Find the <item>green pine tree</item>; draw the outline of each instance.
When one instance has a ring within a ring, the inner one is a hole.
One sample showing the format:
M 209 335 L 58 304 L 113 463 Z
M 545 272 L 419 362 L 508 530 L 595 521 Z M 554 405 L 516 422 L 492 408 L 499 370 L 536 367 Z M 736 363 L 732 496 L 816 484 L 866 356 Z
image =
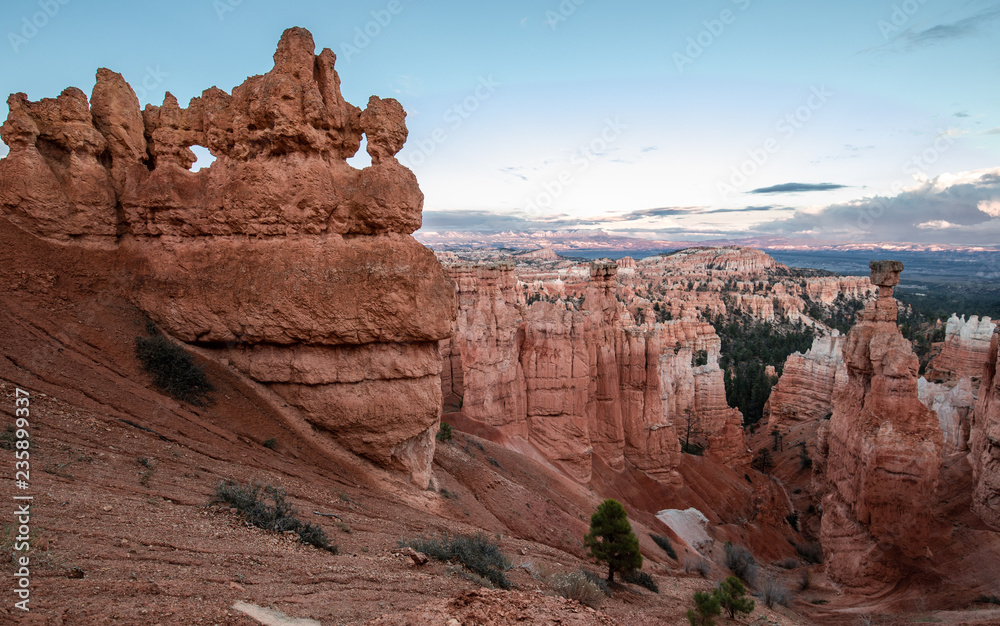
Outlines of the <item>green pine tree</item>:
M 713 592 L 722 608 L 726 610 L 730 618 L 735 618 L 735 613 L 741 613 L 750 614 L 754 609 L 754 601 L 745 596 L 746 589 L 740 580 L 734 576 L 730 576 L 720 583 L 719 588 Z
M 637 539 L 628 520 L 626 511 L 620 503 L 612 499 L 606 499 L 591 517 L 590 531 L 584 538 L 584 543 L 590 550 L 592 556 L 597 560 L 608 564 L 608 581 L 612 583 L 615 572 L 627 573 L 640 569 L 642 565 L 642 558 Z
M 719 598 L 713 593 L 700 591 L 694 593 L 695 609 L 688 610 L 686 615 L 691 626 L 712 626 L 715 624 L 713 617 L 721 613 L 721 608 Z

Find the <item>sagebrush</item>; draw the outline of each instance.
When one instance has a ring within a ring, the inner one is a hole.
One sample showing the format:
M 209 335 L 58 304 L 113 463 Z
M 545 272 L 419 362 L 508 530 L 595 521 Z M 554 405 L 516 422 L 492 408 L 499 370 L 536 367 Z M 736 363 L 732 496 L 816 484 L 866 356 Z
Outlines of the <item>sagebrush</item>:
M 151 374 L 155 385 L 176 399 L 198 406 L 205 405 L 207 394 L 215 389 L 207 378 L 203 370 L 184 349 L 160 335 L 151 337 L 137 337 L 135 351 L 137 357 L 146 371 Z
M 659 547 L 665 551 L 670 558 L 677 560 L 677 555 L 669 539 L 664 536 L 651 533 L 649 534 L 652 539 Z
M 496 587 L 503 589 L 510 589 L 512 585 L 504 573 L 511 568 L 511 563 L 496 543 L 480 533 L 473 535 L 450 535 L 446 533 L 442 536 L 429 538 L 421 536 L 401 543 L 440 561 L 458 563 L 467 569 L 487 580 Z
M 279 532 L 294 531 L 302 542 L 328 551 L 334 554 L 338 553 L 338 546 L 329 542 L 322 528 L 302 521 L 295 516 L 294 507 L 286 500 L 287 496 L 284 490 L 268 485 L 260 485 L 256 483 L 241 484 L 231 481 L 222 481 L 217 485 L 215 501 L 227 504 L 236 510 L 250 524 L 266 530 Z

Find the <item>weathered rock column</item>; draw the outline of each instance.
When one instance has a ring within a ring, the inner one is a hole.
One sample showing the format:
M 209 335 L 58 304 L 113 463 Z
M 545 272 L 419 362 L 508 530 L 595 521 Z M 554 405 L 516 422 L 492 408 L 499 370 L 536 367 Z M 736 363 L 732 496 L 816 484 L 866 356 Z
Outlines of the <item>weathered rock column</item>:
M 926 558 L 931 525 L 926 512 L 934 497 L 941 464 L 942 437 L 936 415 L 919 401 L 917 387 L 918 359 L 896 325 L 897 303 L 891 295 L 904 265 L 894 261 L 876 261 L 871 264 L 873 284 L 879 285 L 879 297 L 860 314 L 858 324 L 848 333 L 843 352 L 848 371 L 848 386 L 835 398 L 834 409 L 825 438 L 825 491 L 821 535 L 830 578 L 859 592 L 873 592 L 898 581 L 918 560 Z

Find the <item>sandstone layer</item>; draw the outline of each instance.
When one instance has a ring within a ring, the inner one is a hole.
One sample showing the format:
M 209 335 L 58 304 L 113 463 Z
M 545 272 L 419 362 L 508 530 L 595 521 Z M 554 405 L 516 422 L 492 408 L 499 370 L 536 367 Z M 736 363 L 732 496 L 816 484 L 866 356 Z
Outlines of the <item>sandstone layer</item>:
M 900 262 L 872 262 L 872 283 L 879 286 L 879 298 L 868 305 L 846 337 L 843 352 L 848 374 L 847 386 L 835 398 L 833 415 L 827 428 L 821 428 L 821 463 L 817 465 L 826 483 L 820 536 L 827 559 L 827 573 L 835 582 L 855 590 L 872 592 L 898 582 L 917 561 L 926 558 L 931 525 L 925 516 L 929 503 L 933 501 L 941 465 L 942 436 L 936 415 L 918 400 L 918 359 L 896 325 L 897 307 L 891 288 L 899 282 Z
M 118 73 L 99 69 L 90 104 L 81 89 L 68 88 L 57 98 L 31 102 L 21 93 L 9 97 L 10 114 L 0 131 L 11 152 L 0 164 L 0 211 L 14 223 L 40 237 L 115 251 L 121 288 L 169 335 L 215 352 L 301 410 L 307 420 L 348 449 L 408 475 L 418 485 L 427 486 L 441 402 L 439 343 L 453 332 L 454 291 L 433 254 L 410 236 L 420 226 L 423 197 L 415 178 L 395 157 L 406 139 L 405 112 L 396 100 L 372 97 L 364 111 L 343 100 L 333 52 L 327 49 L 316 55 L 312 35 L 294 27 L 282 34 L 270 73 L 249 78 L 229 94 L 213 86 L 183 109 L 169 92 L 161 106 L 140 107 L 134 92 Z M 205 146 L 217 160 L 210 167 L 192 173 L 193 145 Z M 359 171 L 345 161 L 357 151 L 364 135 L 372 165 Z
M 997 325 L 988 317 L 979 318 L 974 315 L 967 320 L 954 314 L 947 322 L 944 342 L 940 352 L 928 365 L 926 376 L 929 380 L 936 381 L 958 380 L 963 377 L 970 377 L 979 380 L 983 374 L 990 348 L 990 342 Z
M 995 333 L 992 338 L 988 355 L 988 364 L 985 369 L 971 428 L 969 461 L 973 468 L 975 487 L 973 495 L 973 510 L 985 522 L 995 528 L 1000 529 L 1000 333 Z
M 829 335 L 816 337 L 810 349 L 803 354 L 797 352 L 788 356 L 777 385 L 773 389 L 765 407 L 765 416 L 768 420 L 768 427 L 784 431 L 794 424 L 807 421 L 817 421 L 832 415 L 834 398 L 845 388 L 848 378 L 842 352 L 845 338 L 836 331 Z

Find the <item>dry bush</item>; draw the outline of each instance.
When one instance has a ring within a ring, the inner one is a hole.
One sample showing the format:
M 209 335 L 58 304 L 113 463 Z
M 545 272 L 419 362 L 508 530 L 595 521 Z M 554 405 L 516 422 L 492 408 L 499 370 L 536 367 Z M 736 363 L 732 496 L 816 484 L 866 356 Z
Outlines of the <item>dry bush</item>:
M 552 591 L 562 597 L 576 601 L 595 609 L 606 597 L 602 589 L 591 580 L 583 570 L 565 573 L 555 574 L 548 579 L 547 584 Z
M 695 572 L 699 574 L 704 578 L 710 573 L 710 564 L 704 559 L 696 557 L 689 557 L 685 559 L 684 567 L 686 573 Z

